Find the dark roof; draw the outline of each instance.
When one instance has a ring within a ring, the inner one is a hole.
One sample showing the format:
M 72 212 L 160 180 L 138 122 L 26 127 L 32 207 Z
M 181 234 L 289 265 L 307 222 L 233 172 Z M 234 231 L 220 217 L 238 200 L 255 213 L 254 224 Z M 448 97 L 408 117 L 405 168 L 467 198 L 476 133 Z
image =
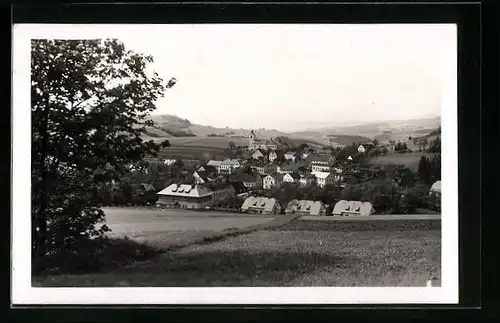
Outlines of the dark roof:
M 247 190 L 241 181 L 232 181 L 231 184 L 232 185 L 234 189 L 237 194 L 243 192 Z
M 267 175 L 265 176 L 270 176 L 277 180 L 282 181 L 283 179 L 283 175 L 281 174 L 269 174 L 271 175 Z
M 213 166 L 203 165 L 199 166 L 204 168 L 206 173 L 215 173 L 217 172 L 217 168 Z
M 257 176 L 259 175 L 254 175 L 246 173 L 239 173 L 236 178 L 240 181 L 247 182 L 252 182 L 257 180 Z
M 291 173 L 288 175 L 292 176 L 293 179 L 297 180 L 301 178 L 301 176 L 299 174 L 295 173 Z
M 280 165 L 281 168 L 285 170 L 293 170 L 298 169 L 299 166 L 296 164 L 284 164 Z

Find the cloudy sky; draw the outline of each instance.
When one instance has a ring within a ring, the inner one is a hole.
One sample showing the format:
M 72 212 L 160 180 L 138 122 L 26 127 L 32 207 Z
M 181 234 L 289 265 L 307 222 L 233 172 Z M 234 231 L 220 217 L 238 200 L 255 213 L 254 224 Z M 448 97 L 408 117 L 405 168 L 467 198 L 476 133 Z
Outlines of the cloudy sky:
M 455 29 L 453 25 L 221 25 L 210 25 L 161 25 L 112 27 L 100 29 L 98 34 L 104 37 L 115 36 L 124 42 L 129 49 L 154 56 L 155 62 L 151 67 L 166 80 L 173 76 L 179 81 L 158 103 L 158 114 L 174 114 L 200 124 L 241 128 L 273 128 L 283 130 L 296 130 L 319 126 L 440 116 L 442 86 L 445 62 L 456 53 L 454 46 Z

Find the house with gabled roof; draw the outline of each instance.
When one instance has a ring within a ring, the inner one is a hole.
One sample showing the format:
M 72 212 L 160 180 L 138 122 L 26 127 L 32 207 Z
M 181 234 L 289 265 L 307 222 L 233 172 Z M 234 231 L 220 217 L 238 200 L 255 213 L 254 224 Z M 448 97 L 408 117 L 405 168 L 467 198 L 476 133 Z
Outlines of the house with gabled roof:
M 297 173 L 298 171 L 299 165 L 297 164 L 283 164 L 278 166 L 277 165 L 276 171 L 277 173 L 282 174 Z
M 242 212 L 262 214 L 269 215 L 280 214 L 282 209 L 281 205 L 277 200 L 273 198 L 261 197 L 257 197 L 251 196 L 246 199 L 243 203 L 241 208 Z
M 204 186 L 197 184 L 182 184 L 174 183 L 157 193 L 158 197 L 157 206 L 168 208 L 172 208 L 203 209 L 211 203 L 212 197 L 212 191 Z
M 263 188 L 266 189 L 271 189 L 272 187 L 279 186 L 283 181 L 283 175 L 279 174 L 272 174 L 265 176 L 263 179 Z
M 242 182 L 243 186 L 249 189 L 259 188 L 262 187 L 262 179 L 261 175 L 257 174 L 252 174 L 240 173 L 242 174 L 238 174 L 237 179 Z
M 204 172 L 208 174 L 214 174 L 218 172 L 217 168 L 213 166 L 205 165 L 200 165 L 197 169 L 197 171 Z
M 312 172 L 311 174 L 315 176 L 317 184 L 320 187 L 325 187 L 323 186 L 334 184 L 334 176 L 329 172 Z
M 258 162 L 260 163 L 255 163 L 250 165 L 251 170 L 261 175 L 266 175 L 274 173 L 277 171 L 277 165 L 269 163 L 262 163 Z
M 308 175 L 301 175 L 299 181 L 299 185 L 303 186 L 305 186 L 303 187 L 312 185 L 315 181 L 316 180 L 314 175 L 310 174 L 306 174 Z
M 226 174 L 231 174 L 237 169 L 241 167 L 242 165 L 241 161 L 240 161 L 236 159 L 224 159 L 226 160 L 222 161 L 219 167 L 219 172 Z
M 289 214 L 296 214 L 318 216 L 322 216 L 326 215 L 326 208 L 322 201 L 303 200 L 299 200 L 295 199 L 288 203 L 284 213 Z
M 337 216 L 368 216 L 374 213 L 375 211 L 371 203 L 369 202 L 353 201 L 341 200 L 336 203 L 332 212 L 332 215 Z
M 297 173 L 286 173 L 283 177 L 283 182 L 292 183 L 298 183 L 300 179 L 300 175 Z
M 252 153 L 251 158 L 256 160 L 263 159 L 265 158 L 265 154 L 259 149 L 256 150 Z
M 286 160 L 288 160 L 294 162 L 296 160 L 297 156 L 297 152 L 293 151 L 289 151 L 284 154 L 285 161 Z
M 214 181 L 218 178 L 212 174 L 211 174 L 207 172 L 200 171 L 196 171 L 192 174 L 196 184 L 203 184 Z
M 269 152 L 268 158 L 270 162 L 273 162 L 279 158 L 280 154 L 280 153 L 274 150 L 273 150 Z

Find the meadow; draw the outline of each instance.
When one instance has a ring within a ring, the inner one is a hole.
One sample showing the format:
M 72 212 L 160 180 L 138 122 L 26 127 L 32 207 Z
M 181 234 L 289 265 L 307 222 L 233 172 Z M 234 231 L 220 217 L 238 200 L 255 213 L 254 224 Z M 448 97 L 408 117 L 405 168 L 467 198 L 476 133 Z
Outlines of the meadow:
M 184 236 L 180 231 L 176 233 L 186 239 L 183 244 L 173 247 L 176 238 L 162 236 L 162 230 L 153 231 L 150 238 L 144 240 L 166 250 L 154 258 L 100 273 L 52 275 L 34 277 L 33 286 L 124 286 L 147 287 L 258 286 L 424 286 L 433 275 L 440 283 L 441 257 L 441 224 L 439 219 L 422 220 L 418 219 L 362 221 L 309 221 L 287 217 L 278 217 L 267 222 L 244 223 L 238 228 L 233 226 L 240 220 L 235 216 L 225 216 L 232 224 L 220 225 L 217 234 L 203 236 L 206 232 L 185 230 Z M 185 220 L 192 224 L 197 217 L 187 216 Z M 222 216 L 211 217 L 219 224 Z M 189 232 L 198 232 L 191 236 Z
M 418 165 L 420 160 L 423 155 L 428 158 L 432 158 L 436 154 L 432 153 L 422 152 L 410 152 L 412 153 L 393 154 L 389 154 L 385 156 L 379 156 L 370 158 L 369 163 L 374 165 L 395 164 L 401 164 L 415 172 L 418 170 Z

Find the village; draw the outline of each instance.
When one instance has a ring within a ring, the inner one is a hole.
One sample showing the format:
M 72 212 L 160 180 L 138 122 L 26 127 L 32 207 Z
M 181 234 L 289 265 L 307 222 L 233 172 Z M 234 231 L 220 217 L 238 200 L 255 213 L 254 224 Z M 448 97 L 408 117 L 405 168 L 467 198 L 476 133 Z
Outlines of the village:
M 403 165 L 374 165 L 369 163 L 370 156 L 390 153 L 395 154 L 412 153 L 411 148 L 422 152 L 422 148 L 415 145 L 409 149 L 406 143 L 387 145 L 372 142 L 354 143 L 350 146 L 324 147 L 311 147 L 307 144 L 291 147 L 272 138 L 259 138 L 255 131 L 251 130 L 248 136 L 248 146 L 228 148 L 228 158 L 221 160 L 182 159 L 171 156 L 165 159 L 148 158 L 149 166 L 141 171 L 132 169 L 136 182 L 128 186 L 130 193 L 119 205 L 143 204 L 155 206 L 162 209 L 184 209 L 202 211 L 224 211 L 266 215 L 291 214 L 322 216 L 367 216 L 375 214 L 414 213 L 440 213 L 440 159 L 431 161 L 422 157 L 426 162 L 419 168 L 427 168 L 427 185 L 423 185 L 421 170 L 415 173 Z M 435 167 L 432 175 L 428 173 L 431 165 Z M 114 182 L 115 193 L 120 186 Z

